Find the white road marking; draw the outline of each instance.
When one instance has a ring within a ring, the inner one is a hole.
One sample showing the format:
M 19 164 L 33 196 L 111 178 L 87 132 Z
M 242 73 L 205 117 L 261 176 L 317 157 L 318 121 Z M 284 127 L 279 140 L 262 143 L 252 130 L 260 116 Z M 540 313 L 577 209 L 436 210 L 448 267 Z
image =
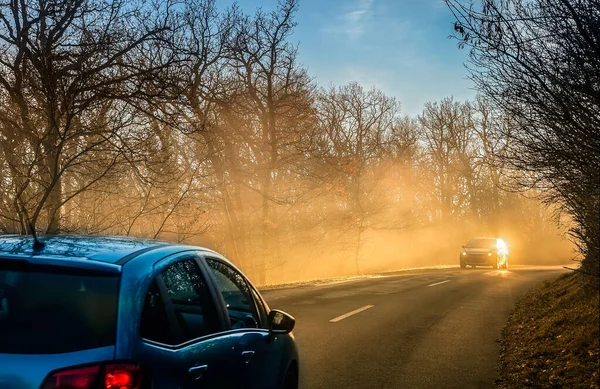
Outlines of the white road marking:
M 450 280 L 446 280 L 444 281 L 443 281 L 436 283 L 428 285 L 430 287 L 442 284 L 449 282 L 450 282 Z
M 371 308 L 375 306 L 373 305 L 367 305 L 365 306 L 360 308 L 342 315 L 330 320 L 330 322 L 335 323 L 340 321 L 351 316 Z

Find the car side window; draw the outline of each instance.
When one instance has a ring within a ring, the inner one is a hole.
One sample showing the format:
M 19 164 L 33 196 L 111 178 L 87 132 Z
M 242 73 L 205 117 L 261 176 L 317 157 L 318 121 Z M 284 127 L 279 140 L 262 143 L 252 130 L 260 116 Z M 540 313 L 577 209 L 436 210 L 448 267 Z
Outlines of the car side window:
M 173 344 L 174 342 L 171 329 L 168 320 L 163 300 L 160 294 L 156 279 L 152 283 L 145 299 L 140 326 L 140 333 L 141 337 L 147 339 L 165 344 Z
M 216 283 L 225 303 L 231 324 L 231 329 L 250 328 L 260 328 L 260 319 L 256 311 L 252 295 L 247 283 L 243 276 L 230 266 L 220 261 L 209 258 L 206 261 L 215 279 Z
M 140 329 L 141 337 L 167 344 L 179 344 L 218 331 L 219 326 L 214 309 L 213 303 L 199 268 L 194 258 L 187 258 L 169 266 L 154 281 L 148 293 L 142 315 L 142 321 Z
M 261 327 L 264 328 L 268 328 L 267 312 L 262 300 L 259 295 L 257 291 L 253 288 L 251 288 L 252 295 L 254 299 L 258 312 L 260 319 Z

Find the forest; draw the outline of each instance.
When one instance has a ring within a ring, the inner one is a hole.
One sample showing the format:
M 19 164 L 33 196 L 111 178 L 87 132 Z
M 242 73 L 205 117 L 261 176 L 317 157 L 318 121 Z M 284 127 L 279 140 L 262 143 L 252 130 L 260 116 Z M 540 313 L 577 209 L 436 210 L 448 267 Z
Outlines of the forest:
M 427 103 L 415 118 L 402 113 L 402 102 L 373 87 L 353 82 L 343 85 L 319 85 L 297 57 L 302 47 L 293 40 L 298 0 L 283 0 L 275 7 L 248 14 L 236 6 L 221 10 L 213 0 L 156 1 L 63 0 L 5 1 L 0 6 L 0 233 L 37 234 L 75 233 L 132 236 L 203 245 L 223 253 L 258 285 L 327 277 L 361 275 L 415 267 L 457 265 L 461 246 L 475 236 L 498 236 L 508 242 L 512 264 L 572 264 L 571 260 L 598 263 L 598 142 L 597 87 L 580 91 L 580 96 L 596 96 L 582 104 L 565 132 L 572 138 L 561 138 L 548 123 L 561 123 L 554 107 L 538 106 L 528 122 L 523 119 L 534 81 L 524 76 L 511 95 L 502 83 L 489 84 L 490 74 L 473 74 L 480 93 L 473 101 L 459 101 L 449 95 Z M 501 56 L 491 50 L 515 47 L 501 41 L 512 35 L 498 33 L 506 21 L 490 24 L 495 11 L 490 5 L 484 18 L 456 2 L 447 1 L 459 20 L 454 28 L 458 44 L 468 48 L 477 73 Z M 584 55 L 600 55 L 600 51 L 577 49 L 588 44 L 584 40 L 580 46 L 564 46 Z M 555 89 L 548 89 L 544 102 L 561 101 Z M 593 66 L 580 57 L 573 57 L 574 67 Z M 547 62 L 535 57 L 534 75 Z M 499 76 L 505 74 L 510 61 L 496 67 Z M 522 36 L 523 49 L 535 50 Z

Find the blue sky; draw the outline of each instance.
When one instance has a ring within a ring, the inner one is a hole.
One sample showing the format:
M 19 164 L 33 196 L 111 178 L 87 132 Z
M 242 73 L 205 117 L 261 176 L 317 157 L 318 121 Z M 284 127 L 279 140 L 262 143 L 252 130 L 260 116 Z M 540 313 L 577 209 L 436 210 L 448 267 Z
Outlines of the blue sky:
M 460 100 L 472 99 L 475 95 L 463 64 L 466 59 L 467 51 L 456 48 L 456 41 L 448 38 L 452 31 L 453 19 L 449 10 L 442 0 L 300 0 L 296 19 L 298 23 L 293 38 L 299 45 L 299 59 L 320 86 L 337 85 L 357 81 L 367 87 L 374 86 L 395 97 L 401 102 L 403 112 L 413 116 L 420 113 L 425 102 L 438 100 L 451 95 Z M 277 0 L 239 0 L 238 4 L 246 11 L 250 12 L 258 6 L 269 12 L 277 6 Z M 231 1 L 221 0 L 220 4 L 229 5 Z

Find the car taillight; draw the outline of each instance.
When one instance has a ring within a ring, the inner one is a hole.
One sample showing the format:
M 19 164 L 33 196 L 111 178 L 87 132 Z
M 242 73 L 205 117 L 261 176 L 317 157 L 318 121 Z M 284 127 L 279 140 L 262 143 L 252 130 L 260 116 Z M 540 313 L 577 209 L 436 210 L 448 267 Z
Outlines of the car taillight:
M 69 368 L 57 371 L 47 377 L 42 386 L 42 389 L 140 389 L 142 385 L 143 372 L 139 365 L 124 363 L 110 363 L 108 364 Z
M 105 366 L 105 372 L 104 381 L 105 385 L 102 389 L 139 389 L 141 386 L 142 376 L 140 367 L 136 365 L 122 364 L 114 364 Z
M 100 370 L 100 366 L 90 366 L 86 367 L 63 370 L 55 373 L 47 379 L 42 387 L 44 389 L 66 388 L 81 389 L 86 389 L 91 387 L 98 375 Z

